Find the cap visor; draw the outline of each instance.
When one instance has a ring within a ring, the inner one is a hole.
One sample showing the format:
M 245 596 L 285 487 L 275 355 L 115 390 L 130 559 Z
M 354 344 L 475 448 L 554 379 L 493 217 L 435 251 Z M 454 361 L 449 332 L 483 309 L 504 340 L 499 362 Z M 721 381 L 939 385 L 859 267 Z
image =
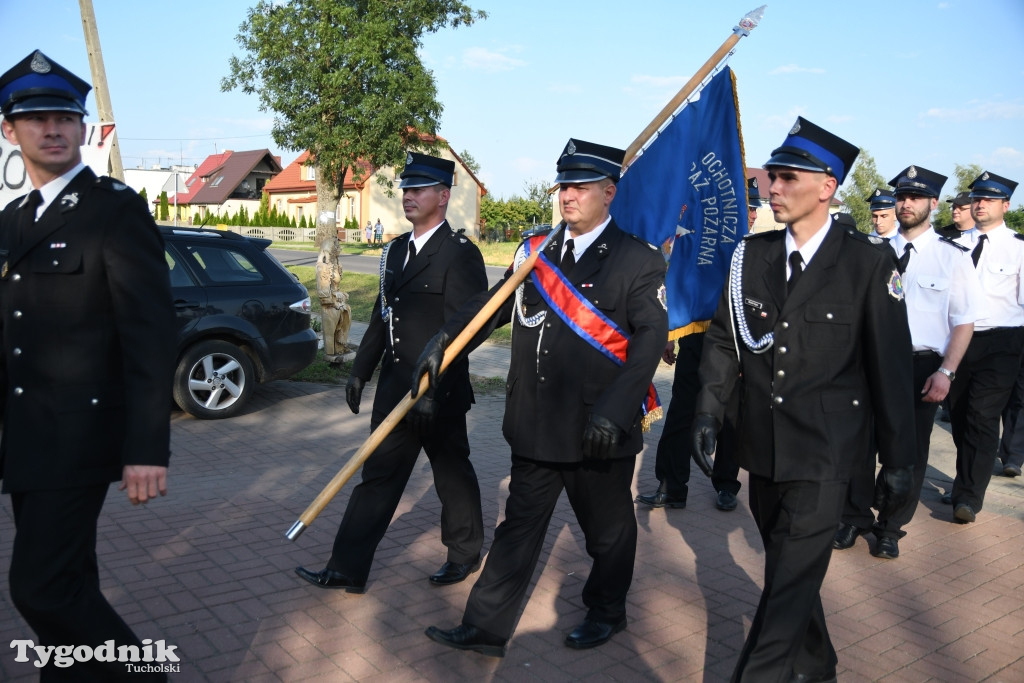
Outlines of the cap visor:
M 766 169 L 770 167 L 784 167 L 817 172 L 826 173 L 826 170 L 820 166 L 815 164 L 808 159 L 804 157 L 785 152 L 780 152 L 773 155 L 762 167 Z

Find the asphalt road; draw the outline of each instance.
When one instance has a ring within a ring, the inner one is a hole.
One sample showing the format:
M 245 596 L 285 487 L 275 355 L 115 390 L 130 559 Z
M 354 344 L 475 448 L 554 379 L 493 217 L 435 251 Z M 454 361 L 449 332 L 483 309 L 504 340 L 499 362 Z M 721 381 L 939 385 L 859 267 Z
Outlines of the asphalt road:
M 379 275 L 379 257 L 354 254 L 341 254 L 339 258 L 344 272 Z M 314 266 L 318 252 L 287 249 L 276 249 L 271 247 L 267 250 L 284 265 L 305 265 Z M 501 280 L 507 268 L 496 266 L 486 266 L 489 286 L 492 286 Z

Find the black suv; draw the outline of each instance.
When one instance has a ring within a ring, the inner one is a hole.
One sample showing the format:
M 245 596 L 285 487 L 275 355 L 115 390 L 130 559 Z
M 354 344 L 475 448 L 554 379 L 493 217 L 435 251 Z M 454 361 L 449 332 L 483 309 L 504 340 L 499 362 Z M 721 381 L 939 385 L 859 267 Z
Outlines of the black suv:
M 310 325 L 310 300 L 307 290 L 266 249 L 271 240 L 245 237 L 231 232 L 161 226 L 178 323 L 178 357 L 172 396 L 181 409 L 199 418 L 212 419 L 229 417 L 239 412 L 252 394 L 255 384 L 288 377 L 312 363 L 318 346 L 318 337 Z

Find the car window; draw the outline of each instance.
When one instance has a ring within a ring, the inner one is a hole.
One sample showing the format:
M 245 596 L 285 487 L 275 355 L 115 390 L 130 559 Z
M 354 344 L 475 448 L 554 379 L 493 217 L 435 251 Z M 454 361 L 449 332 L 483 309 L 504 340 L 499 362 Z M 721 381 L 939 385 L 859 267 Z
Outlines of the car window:
M 170 281 L 172 287 L 187 287 L 195 285 L 192 278 L 183 265 L 177 262 L 175 255 L 165 249 L 165 256 L 170 272 Z
M 186 250 L 192 259 L 193 268 L 202 273 L 211 284 L 257 284 L 265 282 L 264 276 L 243 252 L 227 246 L 199 244 L 201 245 L 187 245 Z

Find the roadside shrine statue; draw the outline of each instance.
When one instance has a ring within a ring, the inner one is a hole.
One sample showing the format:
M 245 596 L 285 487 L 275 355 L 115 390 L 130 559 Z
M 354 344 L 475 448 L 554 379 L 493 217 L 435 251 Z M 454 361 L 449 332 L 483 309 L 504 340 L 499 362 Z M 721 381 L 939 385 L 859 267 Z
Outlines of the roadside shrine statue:
M 343 272 L 339 259 L 340 245 L 338 239 L 331 237 L 322 242 L 316 265 L 317 293 L 322 309 L 322 328 L 325 358 L 329 362 L 341 362 L 342 356 L 348 349 L 348 338 L 351 325 L 351 311 L 348 301 L 348 294 L 339 290 Z

